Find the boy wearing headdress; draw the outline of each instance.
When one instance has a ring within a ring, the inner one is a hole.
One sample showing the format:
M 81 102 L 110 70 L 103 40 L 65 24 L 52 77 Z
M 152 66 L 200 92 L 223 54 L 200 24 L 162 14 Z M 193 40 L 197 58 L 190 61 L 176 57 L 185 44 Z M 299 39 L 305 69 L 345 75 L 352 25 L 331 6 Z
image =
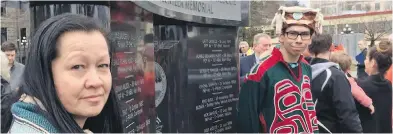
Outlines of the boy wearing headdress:
M 311 67 L 307 64 L 302 55 L 302 54 L 310 43 L 313 35 L 322 31 L 321 22 L 323 17 L 318 8 L 314 9 L 299 7 L 280 7 L 273 20 L 273 25 L 275 22 L 276 33 L 279 34 L 280 48 L 273 48 L 266 57 L 262 58 L 259 64 L 255 65 L 242 86 L 239 97 L 238 112 L 238 132 L 245 132 L 258 133 L 262 132 L 269 133 L 313 133 L 318 132 L 318 128 L 316 114 L 310 87 L 311 75 Z

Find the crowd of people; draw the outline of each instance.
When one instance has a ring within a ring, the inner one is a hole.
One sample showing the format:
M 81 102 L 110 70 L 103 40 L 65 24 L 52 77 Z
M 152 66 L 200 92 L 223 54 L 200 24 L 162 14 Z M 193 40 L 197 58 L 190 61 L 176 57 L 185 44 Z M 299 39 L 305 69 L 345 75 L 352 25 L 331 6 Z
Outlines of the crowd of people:
M 319 11 L 314 9 L 298 7 L 281 7 L 275 17 L 273 23 L 279 36 L 280 48 L 272 47 L 270 42 L 268 49 L 260 50 L 254 49 L 265 45 L 257 40 L 262 37 L 256 35 L 252 48 L 256 54 L 240 58 L 240 81 L 242 81 L 239 97 L 238 112 L 238 132 L 265 133 L 312 133 L 316 132 L 327 133 L 392 133 L 392 84 L 391 80 L 392 58 L 392 40 L 382 41 L 378 44 L 369 48 L 364 40 L 359 41 L 359 48 L 363 51 L 356 57 L 357 63 L 357 79 L 351 75 L 352 58 L 348 55 L 342 46 L 334 47 L 331 35 L 321 33 L 321 15 Z M 271 41 L 269 37 L 264 37 L 266 40 Z M 258 58 L 253 62 L 249 59 L 254 59 Z M 246 52 L 244 48 L 240 52 Z

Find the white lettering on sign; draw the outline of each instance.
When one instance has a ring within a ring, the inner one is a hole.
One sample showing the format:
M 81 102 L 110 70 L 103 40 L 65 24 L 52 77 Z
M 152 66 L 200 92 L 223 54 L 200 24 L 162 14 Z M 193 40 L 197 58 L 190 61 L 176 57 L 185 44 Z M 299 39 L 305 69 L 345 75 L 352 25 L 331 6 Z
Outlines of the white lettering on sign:
M 223 0 L 215 1 L 174 1 L 163 0 L 159 1 L 149 1 L 152 3 L 158 6 L 169 10 L 197 16 L 212 18 L 221 19 L 240 21 L 241 21 L 241 6 L 240 1 L 221 1 Z

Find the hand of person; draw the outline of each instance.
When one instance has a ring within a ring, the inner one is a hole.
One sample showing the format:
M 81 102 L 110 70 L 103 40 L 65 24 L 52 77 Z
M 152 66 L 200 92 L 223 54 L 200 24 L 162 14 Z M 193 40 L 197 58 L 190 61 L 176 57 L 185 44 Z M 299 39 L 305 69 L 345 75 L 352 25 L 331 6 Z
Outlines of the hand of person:
M 369 108 L 371 112 L 369 113 L 373 114 L 375 111 L 373 104 L 372 104 L 367 108 Z

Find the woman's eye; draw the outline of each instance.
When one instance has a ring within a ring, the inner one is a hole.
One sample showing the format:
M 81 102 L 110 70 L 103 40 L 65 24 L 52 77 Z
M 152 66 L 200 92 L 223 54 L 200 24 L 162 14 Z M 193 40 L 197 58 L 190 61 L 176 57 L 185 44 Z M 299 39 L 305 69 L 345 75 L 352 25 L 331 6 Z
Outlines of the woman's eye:
M 83 68 L 83 65 L 75 65 L 74 67 L 73 65 L 71 69 L 76 70 Z
M 109 64 L 100 64 L 102 65 L 97 66 L 101 68 L 104 67 L 106 68 L 109 67 Z

